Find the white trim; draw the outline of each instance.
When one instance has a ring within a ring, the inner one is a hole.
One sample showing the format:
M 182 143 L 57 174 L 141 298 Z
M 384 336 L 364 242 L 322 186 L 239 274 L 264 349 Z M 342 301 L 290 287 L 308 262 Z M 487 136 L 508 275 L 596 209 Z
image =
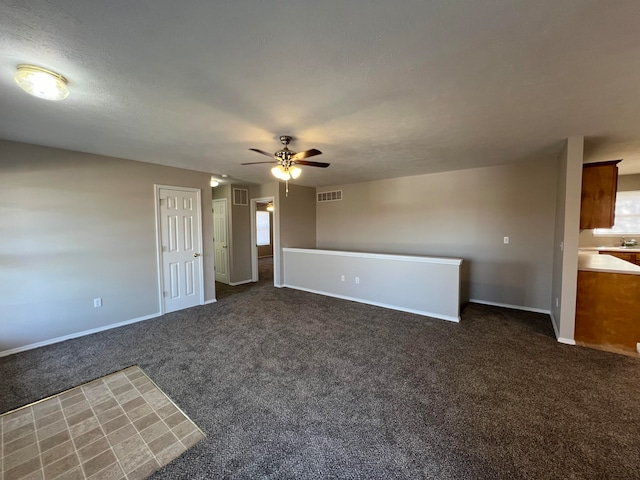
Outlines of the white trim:
M 212 216 L 214 240 L 213 244 L 214 254 L 214 280 L 226 284 L 230 281 L 231 273 L 231 266 L 232 244 L 231 233 L 229 228 L 231 212 L 227 198 L 220 198 L 216 199 L 212 199 Z M 226 282 L 217 279 L 218 275 L 215 262 L 216 251 L 215 242 L 215 237 L 216 237 L 214 213 L 216 202 L 224 202 L 225 217 L 224 220 L 227 239 L 227 246 L 226 265 L 224 265 L 227 273 L 226 276 Z
M 253 280 L 251 279 L 247 279 L 249 280 L 245 280 L 238 282 L 229 282 L 229 285 L 232 286 L 236 286 L 245 284 L 250 283 L 252 283 Z
M 331 297 L 367 304 L 381 307 L 420 315 L 460 323 L 460 317 L 455 317 L 419 310 L 401 307 L 393 305 L 361 299 L 359 298 L 341 295 L 327 292 L 299 287 L 284 284 L 283 287 Z
M 576 345 L 576 341 L 574 339 L 570 339 L 562 337 L 559 336 L 559 327 L 556 323 L 556 318 L 553 313 L 552 311 L 550 314 L 556 338 L 559 343 L 561 343 L 569 345 Z
M 163 272 L 162 261 L 162 241 L 160 215 L 160 207 L 159 186 L 154 184 L 155 217 L 156 241 L 157 271 L 158 297 L 158 306 L 160 315 L 165 314 L 164 309 L 163 282 L 162 276 Z
M 197 240 L 199 244 L 197 249 L 200 250 L 199 263 L 200 263 L 199 274 L 200 285 L 199 300 L 200 305 L 204 305 L 204 255 L 202 209 L 201 189 L 197 188 L 155 184 L 154 186 L 155 192 L 156 226 L 159 286 L 160 308 L 160 314 L 164 314 L 166 311 L 163 292 L 164 292 L 163 279 L 161 224 L 160 211 L 160 198 L 159 193 L 160 189 L 167 189 L 195 193 L 197 206 L 197 216 L 198 226 L 200 234 Z
M 494 302 L 487 301 L 476 299 L 469 299 L 469 302 L 472 303 L 480 304 L 499 307 L 506 308 L 514 309 L 524 311 L 539 313 L 551 315 L 551 311 L 550 310 L 531 307 Z
M 327 255 L 361 258 L 371 258 L 387 260 L 403 261 L 417 263 L 445 264 L 452 265 L 461 265 L 463 260 L 458 258 L 451 258 L 431 257 L 388 254 L 370 253 L 324 250 L 314 249 L 292 248 L 285 247 L 281 250 L 284 252 L 294 252 Z
M 205 305 L 212 304 L 217 302 L 217 299 L 213 298 L 215 299 L 208 300 L 203 303 L 203 305 Z
M 79 332 L 77 332 L 64 336 L 46 340 L 4 351 L 0 351 L 0 357 L 2 357 L 29 350 L 57 343 L 76 338 L 131 324 L 163 316 L 160 312 L 153 314 L 128 320 L 121 322 Z

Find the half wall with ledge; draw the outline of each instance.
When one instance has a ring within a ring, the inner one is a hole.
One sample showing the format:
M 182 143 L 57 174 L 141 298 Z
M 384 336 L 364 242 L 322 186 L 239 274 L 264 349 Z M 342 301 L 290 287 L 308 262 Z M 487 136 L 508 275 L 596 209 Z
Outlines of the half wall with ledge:
M 283 248 L 284 286 L 291 288 L 412 313 L 456 322 L 460 322 L 460 283 L 462 259 L 328 250 L 292 248 Z

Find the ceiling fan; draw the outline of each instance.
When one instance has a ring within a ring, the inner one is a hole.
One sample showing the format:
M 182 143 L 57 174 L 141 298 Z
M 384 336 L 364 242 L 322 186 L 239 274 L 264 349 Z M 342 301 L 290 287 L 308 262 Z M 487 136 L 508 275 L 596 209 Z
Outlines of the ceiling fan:
M 243 163 L 240 165 L 266 164 L 277 163 L 277 165 L 271 169 L 272 174 L 277 178 L 286 182 L 286 191 L 288 195 L 288 182 L 291 178 L 296 179 L 300 176 L 302 170 L 295 165 L 319 167 L 326 168 L 331 164 L 328 163 L 304 160 L 307 158 L 323 153 L 317 149 L 313 149 L 297 153 L 289 149 L 288 145 L 293 138 L 290 136 L 284 135 L 279 137 L 284 147 L 284 148 L 272 154 L 255 148 L 248 149 L 272 158 L 274 160 L 268 161 Z

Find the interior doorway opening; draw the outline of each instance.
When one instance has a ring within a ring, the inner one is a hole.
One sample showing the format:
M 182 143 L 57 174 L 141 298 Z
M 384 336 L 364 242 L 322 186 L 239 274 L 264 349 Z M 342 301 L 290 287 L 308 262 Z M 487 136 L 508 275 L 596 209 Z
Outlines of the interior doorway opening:
M 277 280 L 280 276 L 280 258 L 278 216 L 277 207 L 273 196 L 251 199 L 251 242 L 252 282 L 268 282 L 278 287 Z

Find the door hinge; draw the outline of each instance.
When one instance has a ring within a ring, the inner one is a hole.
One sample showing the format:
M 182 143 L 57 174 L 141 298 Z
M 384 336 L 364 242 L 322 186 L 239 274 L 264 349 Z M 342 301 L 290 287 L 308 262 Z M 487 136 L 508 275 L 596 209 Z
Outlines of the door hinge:
M 165 297 L 169 297 L 169 292 L 165 292 L 167 291 L 163 292 L 163 296 Z

